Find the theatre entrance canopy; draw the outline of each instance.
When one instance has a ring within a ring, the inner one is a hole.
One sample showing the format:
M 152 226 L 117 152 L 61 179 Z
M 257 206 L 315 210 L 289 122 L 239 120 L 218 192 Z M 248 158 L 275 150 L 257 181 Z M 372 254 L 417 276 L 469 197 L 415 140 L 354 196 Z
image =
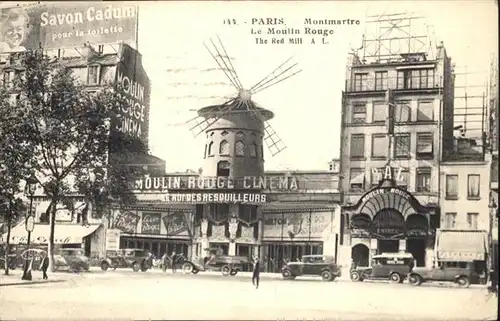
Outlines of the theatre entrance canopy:
M 349 225 L 352 237 L 358 237 L 384 239 L 394 239 L 412 237 L 424 237 L 430 234 L 435 234 L 436 225 L 434 227 L 432 216 L 437 212 L 437 206 L 424 206 L 410 193 L 402 188 L 396 187 L 393 181 L 389 180 L 385 180 L 362 196 L 357 203 L 351 206 L 344 206 L 342 209 L 344 216 L 349 219 Z

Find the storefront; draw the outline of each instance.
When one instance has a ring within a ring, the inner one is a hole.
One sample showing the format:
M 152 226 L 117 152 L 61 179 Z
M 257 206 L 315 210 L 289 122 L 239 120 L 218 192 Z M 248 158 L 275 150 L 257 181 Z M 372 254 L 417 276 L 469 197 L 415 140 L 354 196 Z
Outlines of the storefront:
M 461 262 L 474 262 L 478 273 L 487 271 L 487 261 L 486 263 L 488 252 L 488 236 L 486 231 L 466 230 L 438 230 L 436 240 L 436 261 Z
M 405 190 L 397 187 L 392 180 L 383 180 L 380 185 L 374 188 L 362 196 L 357 203 L 351 206 L 344 206 L 342 210 L 344 230 L 344 240 L 348 240 L 344 246 L 350 246 L 350 260 L 358 266 L 368 266 L 372 255 L 391 252 L 409 252 L 415 257 L 417 266 L 425 266 L 431 264 L 433 255 L 438 208 L 434 206 L 422 206 L 415 197 Z M 348 259 L 344 256 L 344 264 L 349 264 Z
M 273 204 L 263 208 L 263 237 L 261 250 L 264 261 L 264 269 L 270 272 L 279 272 L 285 262 L 299 260 L 303 255 L 316 254 L 325 254 L 337 257 L 338 234 L 336 233 L 335 226 L 336 210 L 340 210 L 339 206 L 334 205 L 319 207 L 309 204 Z

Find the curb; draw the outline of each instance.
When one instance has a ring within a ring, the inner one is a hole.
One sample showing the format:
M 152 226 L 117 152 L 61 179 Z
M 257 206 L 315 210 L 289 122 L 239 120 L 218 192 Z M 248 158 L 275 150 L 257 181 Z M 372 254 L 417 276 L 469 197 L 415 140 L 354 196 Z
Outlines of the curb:
M 40 281 L 36 281 L 20 282 L 0 283 L 0 287 L 7 286 L 13 286 L 20 285 L 18 286 L 37 284 L 54 283 L 58 283 L 67 282 L 67 280 L 49 280 L 45 281 L 41 280 Z

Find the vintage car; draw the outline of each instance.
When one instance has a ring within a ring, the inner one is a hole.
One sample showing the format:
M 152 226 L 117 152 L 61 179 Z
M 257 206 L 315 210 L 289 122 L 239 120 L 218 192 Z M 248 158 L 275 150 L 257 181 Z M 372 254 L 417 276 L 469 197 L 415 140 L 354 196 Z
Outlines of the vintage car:
M 465 262 L 443 261 L 438 263 L 438 267 L 418 267 L 413 269 L 408 275 L 409 283 L 416 286 L 428 281 L 436 281 L 453 282 L 457 284 L 461 287 L 467 287 L 471 284 L 479 284 L 481 279 L 474 262 Z
M 323 280 L 328 281 L 334 281 L 336 277 L 341 277 L 341 268 L 336 264 L 333 256 L 317 255 L 304 255 L 300 261 L 294 262 L 288 262 L 282 269 L 282 275 L 284 279 L 290 280 L 294 279 L 298 276 L 307 275 L 317 275 L 321 276 Z
M 351 269 L 350 274 L 351 281 L 360 282 L 366 279 L 377 280 L 389 280 L 395 283 L 403 283 L 405 278 L 414 266 L 414 259 L 411 253 L 384 253 L 372 256 L 372 263 L 370 267 L 359 267 Z
M 152 255 L 149 251 L 141 249 L 121 249 L 116 252 L 112 252 L 108 254 L 106 258 L 101 260 L 100 265 L 101 268 L 104 272 L 110 268 L 116 269 L 117 268 L 132 268 L 136 272 L 140 270 L 144 272 L 151 268 L 153 265 L 153 259 Z
M 83 249 L 79 248 L 63 248 L 57 250 L 54 254 L 54 268 L 57 272 L 58 270 L 81 271 L 88 271 L 90 266 L 89 262 L 89 258 L 84 255 Z
M 249 258 L 241 256 L 217 255 L 213 255 L 210 257 L 204 258 L 203 261 L 199 260 L 185 260 L 182 266 L 183 271 L 187 274 L 191 273 L 196 274 L 200 271 L 221 271 L 224 276 L 230 275 L 233 276 L 242 270 L 243 265 L 247 264 L 251 264 Z

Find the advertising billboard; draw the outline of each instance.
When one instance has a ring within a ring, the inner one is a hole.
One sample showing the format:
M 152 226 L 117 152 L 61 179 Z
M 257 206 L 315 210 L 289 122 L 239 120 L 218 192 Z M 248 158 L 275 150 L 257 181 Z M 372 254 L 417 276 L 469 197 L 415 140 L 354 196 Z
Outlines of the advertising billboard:
M 117 110 L 117 118 L 113 120 L 112 128 L 116 131 L 127 134 L 133 137 L 140 138 L 147 144 L 148 141 L 149 123 L 150 92 L 151 92 L 150 80 L 142 64 L 142 56 L 139 52 L 128 45 L 122 44 L 120 52 L 120 60 L 116 69 L 116 77 L 115 82 L 120 88 L 128 103 L 119 110 Z
M 121 42 L 136 42 L 138 8 L 130 3 L 122 2 L 48 2 L 36 5 L 13 7 L 0 9 L 0 53 L 17 52 L 41 48 L 46 49 L 52 49 L 68 47 L 78 47 L 88 42 L 92 44 L 105 44 Z

